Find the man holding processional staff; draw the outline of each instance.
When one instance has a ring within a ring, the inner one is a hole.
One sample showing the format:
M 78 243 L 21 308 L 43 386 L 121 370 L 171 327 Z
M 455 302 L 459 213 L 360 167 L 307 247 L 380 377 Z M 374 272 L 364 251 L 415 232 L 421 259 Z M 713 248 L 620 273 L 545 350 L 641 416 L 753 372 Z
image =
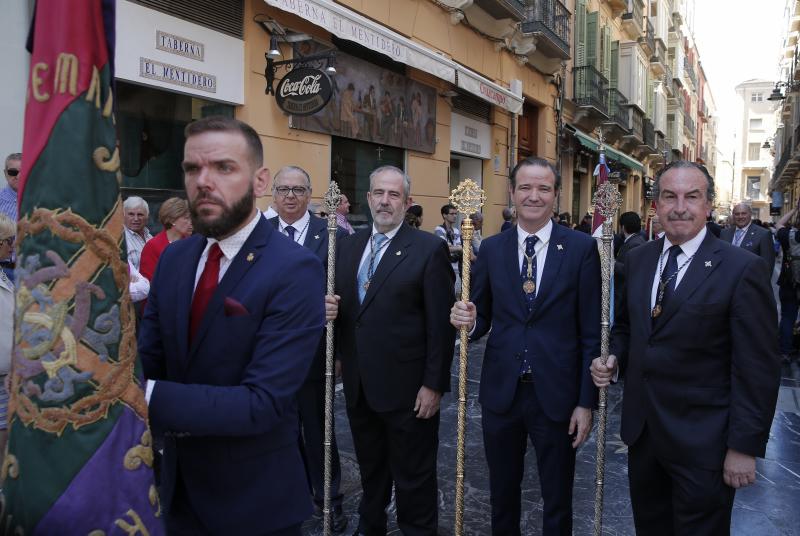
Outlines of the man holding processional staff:
M 520 487 L 524 471 L 524 457 L 529 437 L 536 451 L 543 501 L 543 535 L 572 535 L 572 493 L 576 450 L 588 437 L 592 423 L 591 408 L 596 404 L 597 392 L 589 373 L 590 362 L 600 351 L 600 319 L 601 297 L 600 264 L 596 241 L 591 237 L 552 223 L 551 218 L 561 180 L 554 166 L 544 159 L 528 158 L 518 163 L 511 173 L 509 190 L 518 216 L 517 226 L 483 241 L 474 269 L 471 302 L 458 301 L 451 310 L 451 322 L 456 328 L 467 327 L 474 341 L 491 330 L 483 361 L 480 394 L 485 451 L 489 468 L 493 535 L 520 535 L 521 494 Z

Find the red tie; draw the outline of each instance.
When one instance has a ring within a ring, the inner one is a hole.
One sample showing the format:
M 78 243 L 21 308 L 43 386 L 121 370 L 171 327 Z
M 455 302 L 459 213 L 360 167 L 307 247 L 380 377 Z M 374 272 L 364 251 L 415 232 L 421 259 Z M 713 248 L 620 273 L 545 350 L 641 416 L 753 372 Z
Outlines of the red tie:
M 205 266 L 197 285 L 194 295 L 191 307 L 190 320 L 190 330 L 189 339 L 191 343 L 200 325 L 207 307 L 218 285 L 220 264 L 220 260 L 223 254 L 218 243 L 214 243 L 209 250 Z

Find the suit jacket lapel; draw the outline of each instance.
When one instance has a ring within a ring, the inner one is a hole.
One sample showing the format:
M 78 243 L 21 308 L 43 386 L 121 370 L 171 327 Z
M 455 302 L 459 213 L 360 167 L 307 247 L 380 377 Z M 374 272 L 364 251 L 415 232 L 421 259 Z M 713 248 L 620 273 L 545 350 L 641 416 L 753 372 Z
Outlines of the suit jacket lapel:
M 318 255 L 323 244 L 328 242 L 324 239 L 327 235 L 327 224 L 326 220 L 311 215 L 309 225 L 303 245 Z
M 504 248 L 504 261 L 507 271 L 509 284 L 511 285 L 513 295 L 515 295 L 523 317 L 527 317 L 527 303 L 523 289 L 520 274 L 518 233 L 516 225 L 507 233 L 506 238 L 507 242 Z
M 399 264 L 403 262 L 408 255 L 407 249 L 411 244 L 411 229 L 402 223 L 397 233 L 385 249 L 376 269 L 359 311 L 359 316 L 367 308 L 374 297 L 389 276 Z
M 561 264 L 565 254 L 564 242 L 566 237 L 564 231 L 560 225 L 553 224 L 549 243 L 541 280 L 538 285 L 539 289 L 536 295 L 532 309 L 531 316 L 535 316 L 538 311 L 542 309 L 545 301 L 549 296 L 553 295 L 552 288 L 556 283 Z
M 701 244 L 674 293 L 653 327 L 653 331 L 657 330 L 667 322 L 677 311 L 680 307 L 694 292 L 697 288 L 720 264 L 719 248 L 712 233 L 707 232 L 706 236 Z
M 261 218 L 229 266 L 213 295 L 204 314 L 203 319 L 191 344 L 189 355 L 190 361 L 198 349 L 209 329 L 217 319 L 224 302 L 224 298 L 229 296 L 238 283 L 257 261 L 261 254 L 261 250 L 266 244 L 270 236 L 275 230 Z
M 636 292 L 626 292 L 627 305 L 630 318 L 636 315 L 640 318 L 647 319 L 644 323 L 645 331 L 648 336 L 652 329 L 651 313 L 652 307 L 651 301 L 652 297 L 652 288 L 655 275 L 658 269 L 658 261 L 663 249 L 664 243 L 664 237 L 655 241 L 643 260 L 643 264 L 641 269 L 634 269 L 632 274 L 625 274 L 626 280 L 626 285 L 630 285 L 630 289 L 636 289 Z M 638 296 L 638 301 L 634 303 L 631 302 L 631 296 Z

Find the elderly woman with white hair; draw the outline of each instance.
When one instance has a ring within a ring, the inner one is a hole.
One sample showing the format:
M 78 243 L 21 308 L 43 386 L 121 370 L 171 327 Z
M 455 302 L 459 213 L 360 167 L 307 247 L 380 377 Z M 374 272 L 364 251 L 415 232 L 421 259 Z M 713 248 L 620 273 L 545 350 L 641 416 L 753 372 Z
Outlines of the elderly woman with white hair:
M 13 346 L 13 330 L 15 306 L 15 288 L 14 284 L 4 271 L 0 269 L 0 465 L 1 465 L 7 437 L 7 415 L 8 395 L 5 385 L 6 376 L 9 374 L 11 365 L 11 354 Z M 10 257 L 16 234 L 16 223 L 6 216 L 0 213 L 0 258 L 6 258 Z

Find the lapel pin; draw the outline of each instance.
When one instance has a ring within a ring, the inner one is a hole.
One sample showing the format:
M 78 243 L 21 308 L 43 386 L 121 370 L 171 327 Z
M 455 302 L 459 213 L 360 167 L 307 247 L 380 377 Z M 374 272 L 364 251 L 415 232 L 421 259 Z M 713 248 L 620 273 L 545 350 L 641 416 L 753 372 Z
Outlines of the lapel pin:
M 397 251 L 396 251 L 395 255 L 398 256 L 402 255 L 401 254 L 401 251 L 399 250 Z
M 559 244 L 556 245 L 558 246 L 556 246 L 559 251 L 563 250 L 563 245 Z
M 705 261 L 705 267 L 712 267 L 712 262 L 710 261 Z
M 319 235 L 315 235 L 314 238 L 315 240 L 319 240 L 320 236 Z
M 252 262 L 254 259 L 254 255 L 252 252 L 248 254 L 246 258 L 247 262 Z

